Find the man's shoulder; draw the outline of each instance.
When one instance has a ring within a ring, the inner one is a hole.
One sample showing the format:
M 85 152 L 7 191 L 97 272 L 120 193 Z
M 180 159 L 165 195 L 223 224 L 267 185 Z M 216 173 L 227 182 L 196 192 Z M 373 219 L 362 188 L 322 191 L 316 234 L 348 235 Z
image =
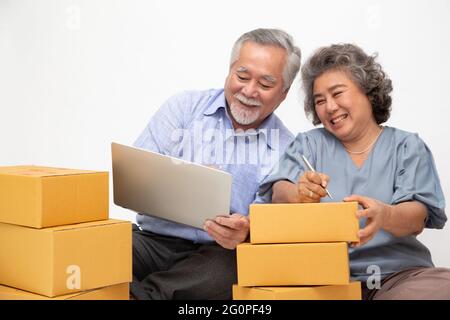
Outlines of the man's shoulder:
M 225 100 L 224 95 L 224 89 L 208 89 L 206 90 L 191 90 L 183 91 L 173 95 L 167 100 L 163 109 L 167 110 L 166 112 L 178 114 L 176 116 L 183 118 L 185 122 L 187 121 L 191 121 L 200 117 L 207 113 L 213 113 L 212 109 L 216 110 L 218 105 L 223 105 Z
M 223 94 L 224 90 L 222 89 L 208 89 L 204 90 L 187 90 L 179 92 L 170 97 L 169 100 L 176 101 L 185 104 L 190 104 L 195 106 L 204 104 L 208 105 L 208 101 L 209 102 L 213 101 L 218 98 Z

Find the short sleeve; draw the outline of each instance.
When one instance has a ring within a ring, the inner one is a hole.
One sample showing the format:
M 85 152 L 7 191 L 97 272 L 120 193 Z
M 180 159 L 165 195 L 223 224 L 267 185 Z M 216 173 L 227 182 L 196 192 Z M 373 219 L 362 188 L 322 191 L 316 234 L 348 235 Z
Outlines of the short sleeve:
M 304 170 L 304 165 L 301 157 L 303 153 L 307 158 L 311 159 L 311 153 L 307 141 L 308 140 L 305 134 L 299 133 L 297 136 L 285 150 L 285 151 L 279 160 L 271 170 L 268 176 L 261 183 L 254 203 L 270 203 L 272 199 L 272 185 L 278 181 L 285 180 L 289 181 L 293 183 L 297 183 L 299 177 Z
M 407 137 L 399 146 L 397 163 L 396 178 L 392 203 L 395 204 L 407 201 L 418 201 L 424 204 L 428 210 L 428 214 L 426 222 L 426 228 L 434 228 L 439 229 L 443 228 L 447 219 L 445 212 L 445 200 L 432 154 L 426 144 L 415 134 Z

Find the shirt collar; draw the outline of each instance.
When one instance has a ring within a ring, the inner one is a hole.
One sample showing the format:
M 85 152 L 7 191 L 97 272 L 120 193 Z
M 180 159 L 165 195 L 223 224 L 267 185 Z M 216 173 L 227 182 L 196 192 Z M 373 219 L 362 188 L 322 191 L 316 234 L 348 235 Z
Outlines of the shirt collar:
M 205 110 L 203 115 L 210 116 L 216 113 L 219 109 L 223 108 L 224 110 L 226 107 L 226 103 L 225 94 L 223 90 L 222 90 L 218 97 L 215 99 L 213 101 Z
M 280 128 L 275 127 L 277 117 L 273 113 L 267 117 L 263 122 L 256 130 L 258 135 L 260 139 L 264 139 L 269 148 L 273 150 L 277 150 L 277 145 L 279 145 L 279 142 L 274 144 L 272 140 L 275 139 L 280 139 L 280 136 L 276 137 L 272 137 L 273 131 L 271 130 L 278 130 L 279 133 Z M 217 113 L 219 109 L 223 109 L 225 117 L 227 117 L 231 124 L 232 123 L 227 112 L 226 108 L 227 102 L 226 104 L 225 94 L 223 90 L 218 97 L 205 109 L 204 114 L 206 116 L 211 116 Z

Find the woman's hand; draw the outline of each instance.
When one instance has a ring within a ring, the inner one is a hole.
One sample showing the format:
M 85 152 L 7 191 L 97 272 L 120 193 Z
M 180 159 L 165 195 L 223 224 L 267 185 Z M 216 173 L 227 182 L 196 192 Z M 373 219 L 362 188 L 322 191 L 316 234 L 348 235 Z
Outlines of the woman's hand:
M 298 202 L 303 203 L 319 203 L 321 198 L 327 196 L 325 189 L 327 186 L 329 181 L 329 177 L 324 174 L 316 172 L 306 171 L 300 178 L 297 185 L 298 197 Z
M 382 227 L 383 229 L 385 225 L 389 220 L 392 213 L 392 206 L 384 203 L 380 201 L 370 198 L 358 195 L 351 195 L 351 196 L 344 198 L 343 201 L 348 202 L 355 201 L 359 203 L 363 208 L 363 210 L 359 210 L 356 215 L 359 219 L 363 218 L 367 218 L 366 222 L 365 227 L 358 232 L 358 237 L 360 238 L 360 242 L 352 245 L 352 246 L 359 247 L 365 244 L 371 240 Z

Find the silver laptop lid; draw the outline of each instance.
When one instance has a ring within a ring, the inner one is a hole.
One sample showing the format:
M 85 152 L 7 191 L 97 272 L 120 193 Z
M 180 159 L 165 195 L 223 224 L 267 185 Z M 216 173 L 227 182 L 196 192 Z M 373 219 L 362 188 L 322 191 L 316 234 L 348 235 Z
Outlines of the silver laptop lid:
M 229 173 L 186 161 L 137 148 L 119 144 L 114 142 L 111 144 L 112 156 L 114 203 L 119 206 L 132 210 L 138 213 L 157 217 L 192 226 L 201 229 L 205 220 L 214 218 L 218 215 L 229 215 L 230 205 L 232 177 Z

